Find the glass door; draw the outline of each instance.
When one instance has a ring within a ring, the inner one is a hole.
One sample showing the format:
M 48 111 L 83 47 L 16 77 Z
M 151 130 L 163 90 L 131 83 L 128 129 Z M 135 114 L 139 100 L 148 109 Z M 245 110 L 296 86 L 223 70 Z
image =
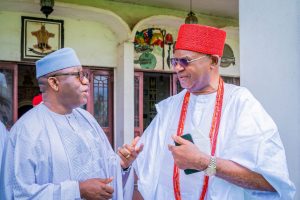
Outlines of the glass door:
M 18 118 L 19 118 L 29 110 L 33 108 L 32 101 L 33 97 L 39 94 L 40 92 L 38 84 L 36 77 L 36 73 L 35 66 L 33 65 L 25 64 L 27 65 L 21 64 L 19 64 L 18 67 Z
M 156 115 L 156 111 L 155 104 L 156 104 L 174 94 L 173 91 L 173 74 L 167 73 L 138 72 L 135 72 L 134 87 L 134 114 L 135 136 L 140 136 L 147 127 L 151 122 Z
M 110 143 L 113 147 L 113 90 L 113 72 L 106 70 L 90 70 L 91 78 L 90 83 L 90 87 L 91 91 L 90 98 L 87 105 L 87 109 L 96 119 L 107 136 Z
M 156 115 L 157 114 L 156 110 L 155 105 L 156 104 L 172 95 L 172 81 L 171 76 L 172 78 L 172 74 L 160 73 L 144 73 L 143 84 L 143 99 L 144 97 L 143 104 L 144 110 L 143 117 L 143 121 L 144 129 L 148 126 Z

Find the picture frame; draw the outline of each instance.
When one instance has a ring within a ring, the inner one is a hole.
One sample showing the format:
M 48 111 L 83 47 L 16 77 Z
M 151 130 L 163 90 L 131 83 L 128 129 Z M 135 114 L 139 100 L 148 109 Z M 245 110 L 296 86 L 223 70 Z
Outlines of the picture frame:
M 22 16 L 21 18 L 22 22 L 21 35 L 21 61 L 28 61 L 37 60 L 55 51 L 64 47 L 64 20 L 58 20 L 32 17 Z

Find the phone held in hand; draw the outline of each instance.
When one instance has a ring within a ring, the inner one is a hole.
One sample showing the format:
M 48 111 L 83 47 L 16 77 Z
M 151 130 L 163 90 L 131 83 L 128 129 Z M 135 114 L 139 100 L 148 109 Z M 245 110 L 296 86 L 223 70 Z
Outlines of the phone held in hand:
M 192 138 L 191 134 L 187 133 L 188 134 L 181 135 L 182 138 L 187 140 L 193 143 L 194 143 Z M 184 171 L 186 175 L 192 174 L 198 172 L 199 172 L 199 170 L 193 169 L 185 169 Z M 176 147 L 177 146 L 179 146 L 181 145 L 175 142 Z

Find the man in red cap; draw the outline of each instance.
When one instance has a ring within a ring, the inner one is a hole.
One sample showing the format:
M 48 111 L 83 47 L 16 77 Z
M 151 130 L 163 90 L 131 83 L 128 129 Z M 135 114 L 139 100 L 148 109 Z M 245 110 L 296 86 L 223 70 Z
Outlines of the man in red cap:
M 194 24 L 183 24 L 179 30 L 174 55 L 171 61 L 181 85 L 185 90 L 174 96 L 170 97 L 156 105 L 157 115 L 142 136 L 140 142 L 146 145 L 134 164 L 138 178 L 138 188 L 144 199 L 192 200 L 207 199 L 223 200 L 264 199 L 293 199 L 295 188 L 289 178 L 284 149 L 276 125 L 260 104 L 246 88 L 224 83 L 219 73 L 219 67 L 227 32 L 216 28 Z

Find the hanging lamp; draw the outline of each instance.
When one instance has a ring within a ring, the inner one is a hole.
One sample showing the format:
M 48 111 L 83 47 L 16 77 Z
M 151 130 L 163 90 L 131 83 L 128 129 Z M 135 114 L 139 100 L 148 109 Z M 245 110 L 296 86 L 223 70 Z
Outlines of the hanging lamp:
M 197 24 L 198 22 L 197 16 L 196 18 L 194 11 L 193 13 L 192 11 L 192 0 L 190 0 L 190 11 L 185 19 L 185 24 Z
M 44 15 L 45 13 L 46 18 L 48 18 L 48 14 L 49 15 L 53 12 L 54 0 L 40 0 L 40 4 L 41 8 L 40 10 Z

